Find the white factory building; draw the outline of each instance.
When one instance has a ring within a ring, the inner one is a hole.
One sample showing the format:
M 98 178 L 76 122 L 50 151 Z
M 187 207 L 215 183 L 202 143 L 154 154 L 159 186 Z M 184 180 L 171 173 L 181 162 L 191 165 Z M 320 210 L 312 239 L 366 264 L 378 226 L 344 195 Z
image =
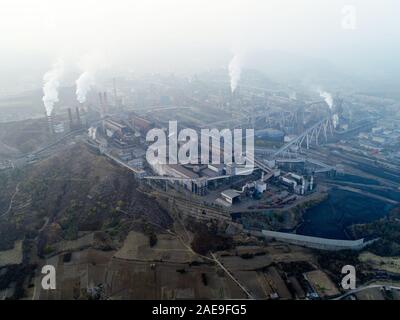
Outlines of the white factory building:
M 208 183 L 208 179 L 200 176 L 196 173 L 188 169 L 181 165 L 177 164 L 155 164 L 151 166 L 155 173 L 161 176 L 173 177 L 172 178 L 169 182 L 180 184 L 193 193 L 200 195 L 206 194 Z M 176 180 L 172 179 L 177 178 Z

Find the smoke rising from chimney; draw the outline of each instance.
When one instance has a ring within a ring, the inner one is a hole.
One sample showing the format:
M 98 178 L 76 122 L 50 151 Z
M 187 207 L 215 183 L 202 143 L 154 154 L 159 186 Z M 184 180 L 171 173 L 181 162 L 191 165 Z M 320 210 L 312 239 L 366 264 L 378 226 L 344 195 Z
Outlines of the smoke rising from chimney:
M 328 92 L 319 90 L 319 94 L 322 99 L 323 97 L 325 101 L 331 110 L 333 107 L 333 99 L 332 95 Z
M 86 102 L 86 98 L 87 94 L 89 91 L 95 84 L 94 76 L 88 71 L 84 71 L 76 81 L 76 92 L 77 100 L 81 103 L 82 103 Z
M 96 79 L 99 75 L 99 72 L 107 66 L 105 57 L 101 53 L 100 51 L 93 51 L 88 54 L 84 55 L 80 60 L 79 65 L 82 71 L 83 71 L 77 80 L 75 81 L 76 85 L 76 94 L 77 100 L 81 103 L 86 102 L 88 92 L 96 85 Z
M 339 118 L 338 114 L 334 114 L 332 117 L 332 120 L 334 128 L 338 128 L 337 127 L 339 123 Z
M 331 112 L 336 112 L 333 110 L 334 102 L 332 95 L 329 93 L 330 92 L 324 91 L 319 88 L 318 91 L 321 98 L 323 98 L 326 103 L 331 111 Z M 337 128 L 339 124 L 340 119 L 338 114 L 336 113 L 334 113 L 332 116 L 332 123 L 335 129 L 336 128 Z
M 240 80 L 241 76 L 241 71 L 242 73 L 241 66 L 241 60 L 239 56 L 239 55 L 236 54 L 232 59 L 230 62 L 229 67 L 230 84 L 231 88 L 231 92 L 233 93 L 236 89 Z
M 64 62 L 60 59 L 53 65 L 52 69 L 45 73 L 43 79 L 44 83 L 43 88 L 43 98 L 42 98 L 46 111 L 47 116 L 50 116 L 54 108 L 54 104 L 59 101 L 58 92 L 60 84 L 60 79 L 64 72 Z

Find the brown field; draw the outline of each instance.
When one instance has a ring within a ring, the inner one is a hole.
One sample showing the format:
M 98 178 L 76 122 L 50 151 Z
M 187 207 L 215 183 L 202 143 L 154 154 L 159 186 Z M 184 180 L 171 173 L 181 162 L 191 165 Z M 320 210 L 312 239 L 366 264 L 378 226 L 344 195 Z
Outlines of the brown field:
M 314 270 L 316 271 L 307 272 L 305 275 L 312 286 L 319 296 L 323 298 L 338 295 L 340 292 L 330 278 L 325 273 L 320 270 Z
M 23 256 L 22 247 L 22 240 L 18 241 L 16 241 L 13 249 L 4 251 L 0 251 L 0 268 L 9 265 L 16 265 L 22 263 Z
M 157 236 L 158 240 L 154 247 L 150 247 L 148 237 L 142 233 L 131 231 L 128 235 L 122 247 L 115 255 L 116 258 L 127 260 L 156 261 L 164 261 L 182 263 L 188 263 L 194 260 L 194 255 L 174 236 L 167 234 L 160 234 Z
M 381 257 L 376 255 L 369 252 L 366 252 L 359 255 L 359 257 L 360 261 L 369 265 L 374 269 L 382 270 L 387 272 L 396 273 L 400 274 L 400 257 Z

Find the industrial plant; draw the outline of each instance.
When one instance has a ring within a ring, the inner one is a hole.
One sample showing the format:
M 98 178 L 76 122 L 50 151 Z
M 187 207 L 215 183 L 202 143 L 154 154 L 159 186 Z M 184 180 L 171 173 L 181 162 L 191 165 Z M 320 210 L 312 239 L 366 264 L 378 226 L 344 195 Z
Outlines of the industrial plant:
M 364 2 L 362 10 L 352 6 L 339 7 L 334 1 L 322 5 L 305 1 L 268 1 L 221 3 L 178 1 L 97 2 L 85 1 L 65 6 L 45 0 L 40 5 L 8 0 L 0 8 L 1 39 L 0 84 L 0 300 L 135 300 L 153 316 L 194 314 L 196 304 L 199 314 L 235 316 L 251 308 L 249 300 L 261 301 L 263 310 L 269 310 L 268 300 L 400 300 L 400 103 L 397 55 L 398 31 L 398 11 Z

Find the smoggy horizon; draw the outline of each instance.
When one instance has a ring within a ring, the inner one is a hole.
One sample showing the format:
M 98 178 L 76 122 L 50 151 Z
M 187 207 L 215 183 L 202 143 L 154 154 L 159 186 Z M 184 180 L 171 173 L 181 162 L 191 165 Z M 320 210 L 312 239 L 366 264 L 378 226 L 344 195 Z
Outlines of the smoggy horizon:
M 290 77 L 295 74 L 299 79 L 317 74 L 321 77 L 334 78 L 332 70 L 361 79 L 386 81 L 398 78 L 399 63 L 397 59 L 400 50 L 398 42 L 399 30 L 396 16 L 400 5 L 395 0 L 375 1 L 314 1 L 310 0 L 292 1 L 288 0 L 280 1 L 136 1 L 53 1 L 45 0 L 33 3 L 26 0 L 4 0 L 0 6 L 0 27 L 5 31 L 0 34 L 0 46 L 2 54 L 0 83 L 6 88 L 17 90 L 24 82 L 40 88 L 43 75 L 52 69 L 52 65 L 62 62 L 65 79 L 60 85 L 72 85 L 86 72 L 86 82 L 93 82 L 104 76 L 132 73 L 137 74 L 153 72 L 187 74 L 218 68 L 228 69 L 233 58 L 239 60 L 242 69 L 258 69 L 271 78 Z

